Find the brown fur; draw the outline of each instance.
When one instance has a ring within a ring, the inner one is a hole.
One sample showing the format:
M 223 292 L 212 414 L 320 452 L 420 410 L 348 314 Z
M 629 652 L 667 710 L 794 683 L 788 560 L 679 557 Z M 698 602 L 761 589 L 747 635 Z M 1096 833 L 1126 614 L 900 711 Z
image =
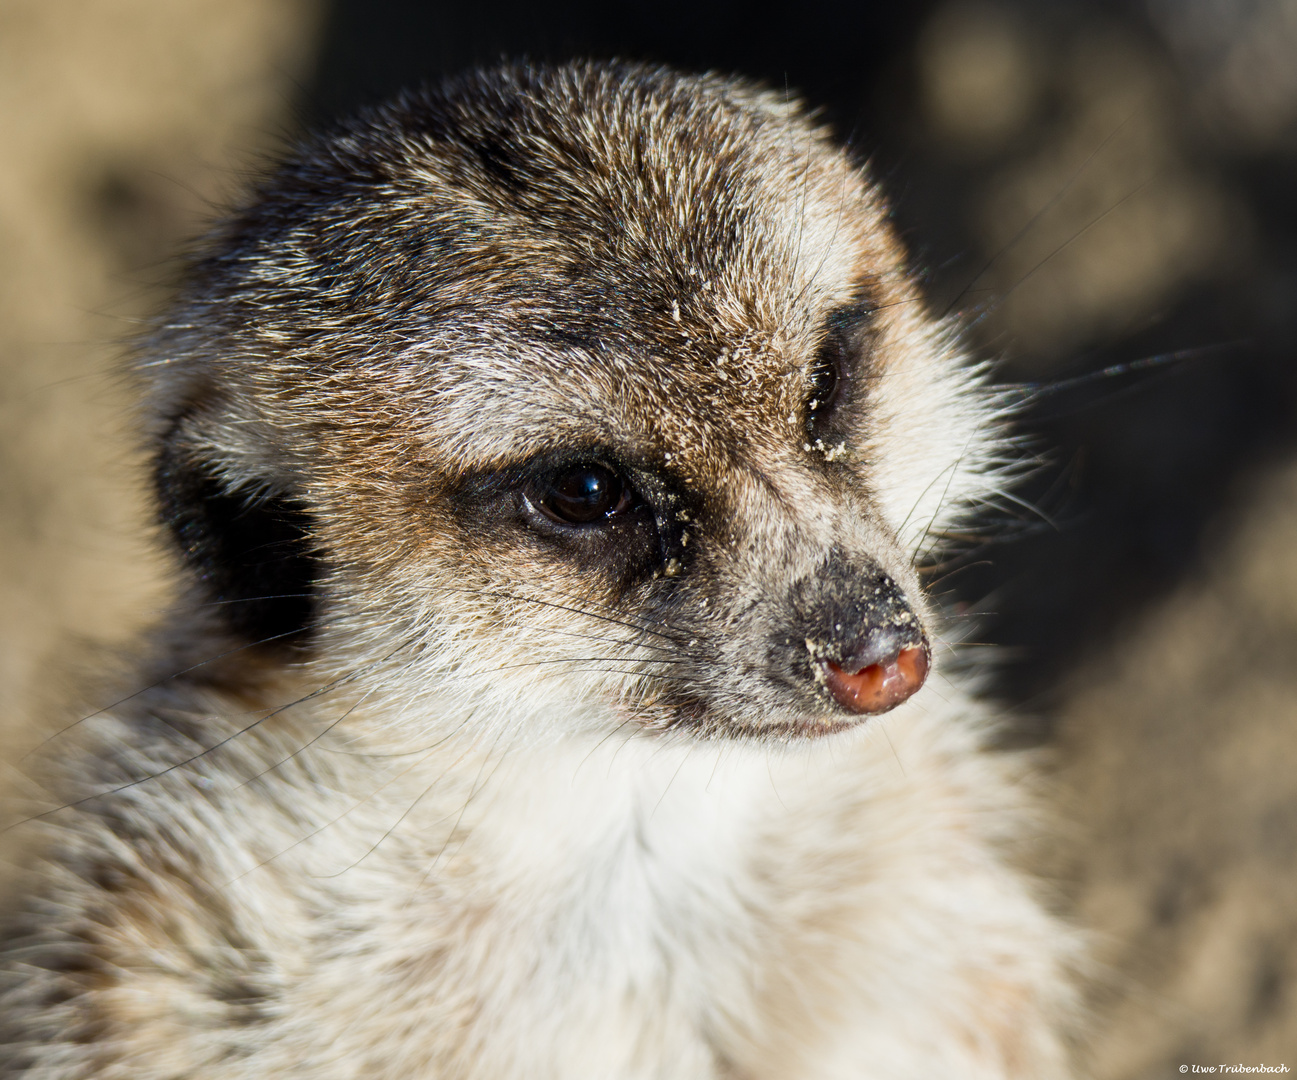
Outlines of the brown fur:
M 1030 823 L 1013 766 L 983 750 L 984 716 L 942 667 L 941 622 L 922 594 L 918 569 L 942 536 L 1003 484 L 995 403 L 921 305 L 871 183 L 792 103 L 735 81 L 626 66 L 575 65 L 556 69 L 506 68 L 403 99 L 305 145 L 210 237 L 172 311 L 141 349 L 158 496 L 188 583 L 187 603 L 155 640 L 149 688 L 75 730 L 49 785 L 64 806 L 37 819 L 47 848 L 5 967 L 10 1071 L 22 1076 L 585 1076 L 1064 1076 L 1070 936 L 1043 912 L 1002 849 Z M 879 633 L 936 657 L 938 673 L 885 721 L 848 710 L 822 677 Z M 547 511 L 561 478 L 592 466 L 620 488 L 624 502 L 586 526 Z

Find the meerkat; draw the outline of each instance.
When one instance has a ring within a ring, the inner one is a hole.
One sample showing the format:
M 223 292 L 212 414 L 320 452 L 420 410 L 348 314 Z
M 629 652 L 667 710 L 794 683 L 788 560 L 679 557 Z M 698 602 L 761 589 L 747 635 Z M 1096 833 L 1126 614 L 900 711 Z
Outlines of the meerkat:
M 28 762 L 50 799 L 22 821 L 35 846 L 3 947 L 0 1052 L 6 1077 L 197 1080 L 271 1077 L 644 1080 L 1067 1077 L 1076 941 L 1012 861 L 1013 845 L 1035 828 L 1019 762 L 987 747 L 995 720 L 952 669 L 952 634 L 920 581 L 942 540 L 1003 490 L 1013 466 L 1001 400 L 963 353 L 954 326 L 927 313 L 874 183 L 795 100 L 742 81 L 631 65 L 504 66 L 401 97 L 300 145 L 205 239 L 172 306 L 137 351 L 158 505 L 174 547 L 183 600 L 163 621 L 117 703 L 64 729 Z

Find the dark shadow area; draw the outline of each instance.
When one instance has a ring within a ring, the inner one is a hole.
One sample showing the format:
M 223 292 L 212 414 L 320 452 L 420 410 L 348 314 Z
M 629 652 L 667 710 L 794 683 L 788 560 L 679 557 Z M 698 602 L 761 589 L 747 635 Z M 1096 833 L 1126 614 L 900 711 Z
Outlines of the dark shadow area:
M 1200 564 L 1204 529 L 1225 507 L 1241 476 L 1290 445 L 1297 400 L 1297 215 L 1291 193 L 1297 189 L 1297 102 L 1275 106 L 1284 76 L 1255 63 L 1254 99 L 1217 73 L 1242 62 L 1225 46 L 1273 35 L 1244 4 L 1211 9 L 1236 24 L 1204 26 L 1204 4 L 957 1 L 802 5 L 765 20 L 753 8 L 707 4 L 446 5 L 408 0 L 335 0 L 305 113 L 310 123 L 374 102 L 404 86 L 503 58 L 627 57 L 698 70 L 732 70 L 803 93 L 876 168 L 937 309 L 961 311 L 978 354 L 996 359 L 999 378 L 1041 389 L 1085 373 L 1163 355 L 1166 363 L 1076 383 L 1032 399 L 1021 414 L 1018 430 L 1042 462 L 1017 493 L 1038 512 L 1016 508 L 938 584 L 960 608 L 986 614 L 982 639 L 1004 646 L 999 692 L 1046 714 L 1058 677 Z
M 574 57 L 623 58 L 663 63 L 693 71 L 738 71 L 777 87 L 787 85 L 823 108 L 838 129 L 870 138 L 875 134 L 870 97 L 881 70 L 902 53 L 933 4 L 927 0 L 903 5 L 869 0 L 855 4 L 813 3 L 781 11 L 778 22 L 766 21 L 754 7 L 673 1 L 646 5 L 497 3 L 478 6 L 402 0 L 335 0 L 308 109 L 313 119 L 331 116 L 381 99 L 406 86 L 505 58 L 555 62 Z

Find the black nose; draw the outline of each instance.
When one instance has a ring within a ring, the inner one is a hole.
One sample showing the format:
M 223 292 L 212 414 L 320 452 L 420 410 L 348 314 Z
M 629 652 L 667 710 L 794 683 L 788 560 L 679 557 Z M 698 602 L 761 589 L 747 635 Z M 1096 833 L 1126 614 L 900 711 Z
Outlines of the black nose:
M 896 582 L 873 562 L 853 562 L 840 556 L 826 561 L 820 572 L 798 583 L 793 589 L 792 606 L 806 643 L 806 669 L 812 680 L 840 706 L 851 712 L 873 714 L 887 711 L 909 698 L 924 684 L 930 665 L 929 644 L 917 615 Z

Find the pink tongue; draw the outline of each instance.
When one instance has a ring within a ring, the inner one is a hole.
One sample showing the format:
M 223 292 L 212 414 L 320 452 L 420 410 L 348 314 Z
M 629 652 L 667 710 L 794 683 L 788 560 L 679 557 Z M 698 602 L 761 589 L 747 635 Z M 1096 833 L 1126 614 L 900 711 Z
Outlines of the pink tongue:
M 928 671 L 927 653 L 921 648 L 902 648 L 895 657 L 881 663 L 870 665 L 855 673 L 848 673 L 832 661 L 825 663 L 825 682 L 830 692 L 838 703 L 852 712 L 874 714 L 885 712 L 905 701 L 923 685 Z

